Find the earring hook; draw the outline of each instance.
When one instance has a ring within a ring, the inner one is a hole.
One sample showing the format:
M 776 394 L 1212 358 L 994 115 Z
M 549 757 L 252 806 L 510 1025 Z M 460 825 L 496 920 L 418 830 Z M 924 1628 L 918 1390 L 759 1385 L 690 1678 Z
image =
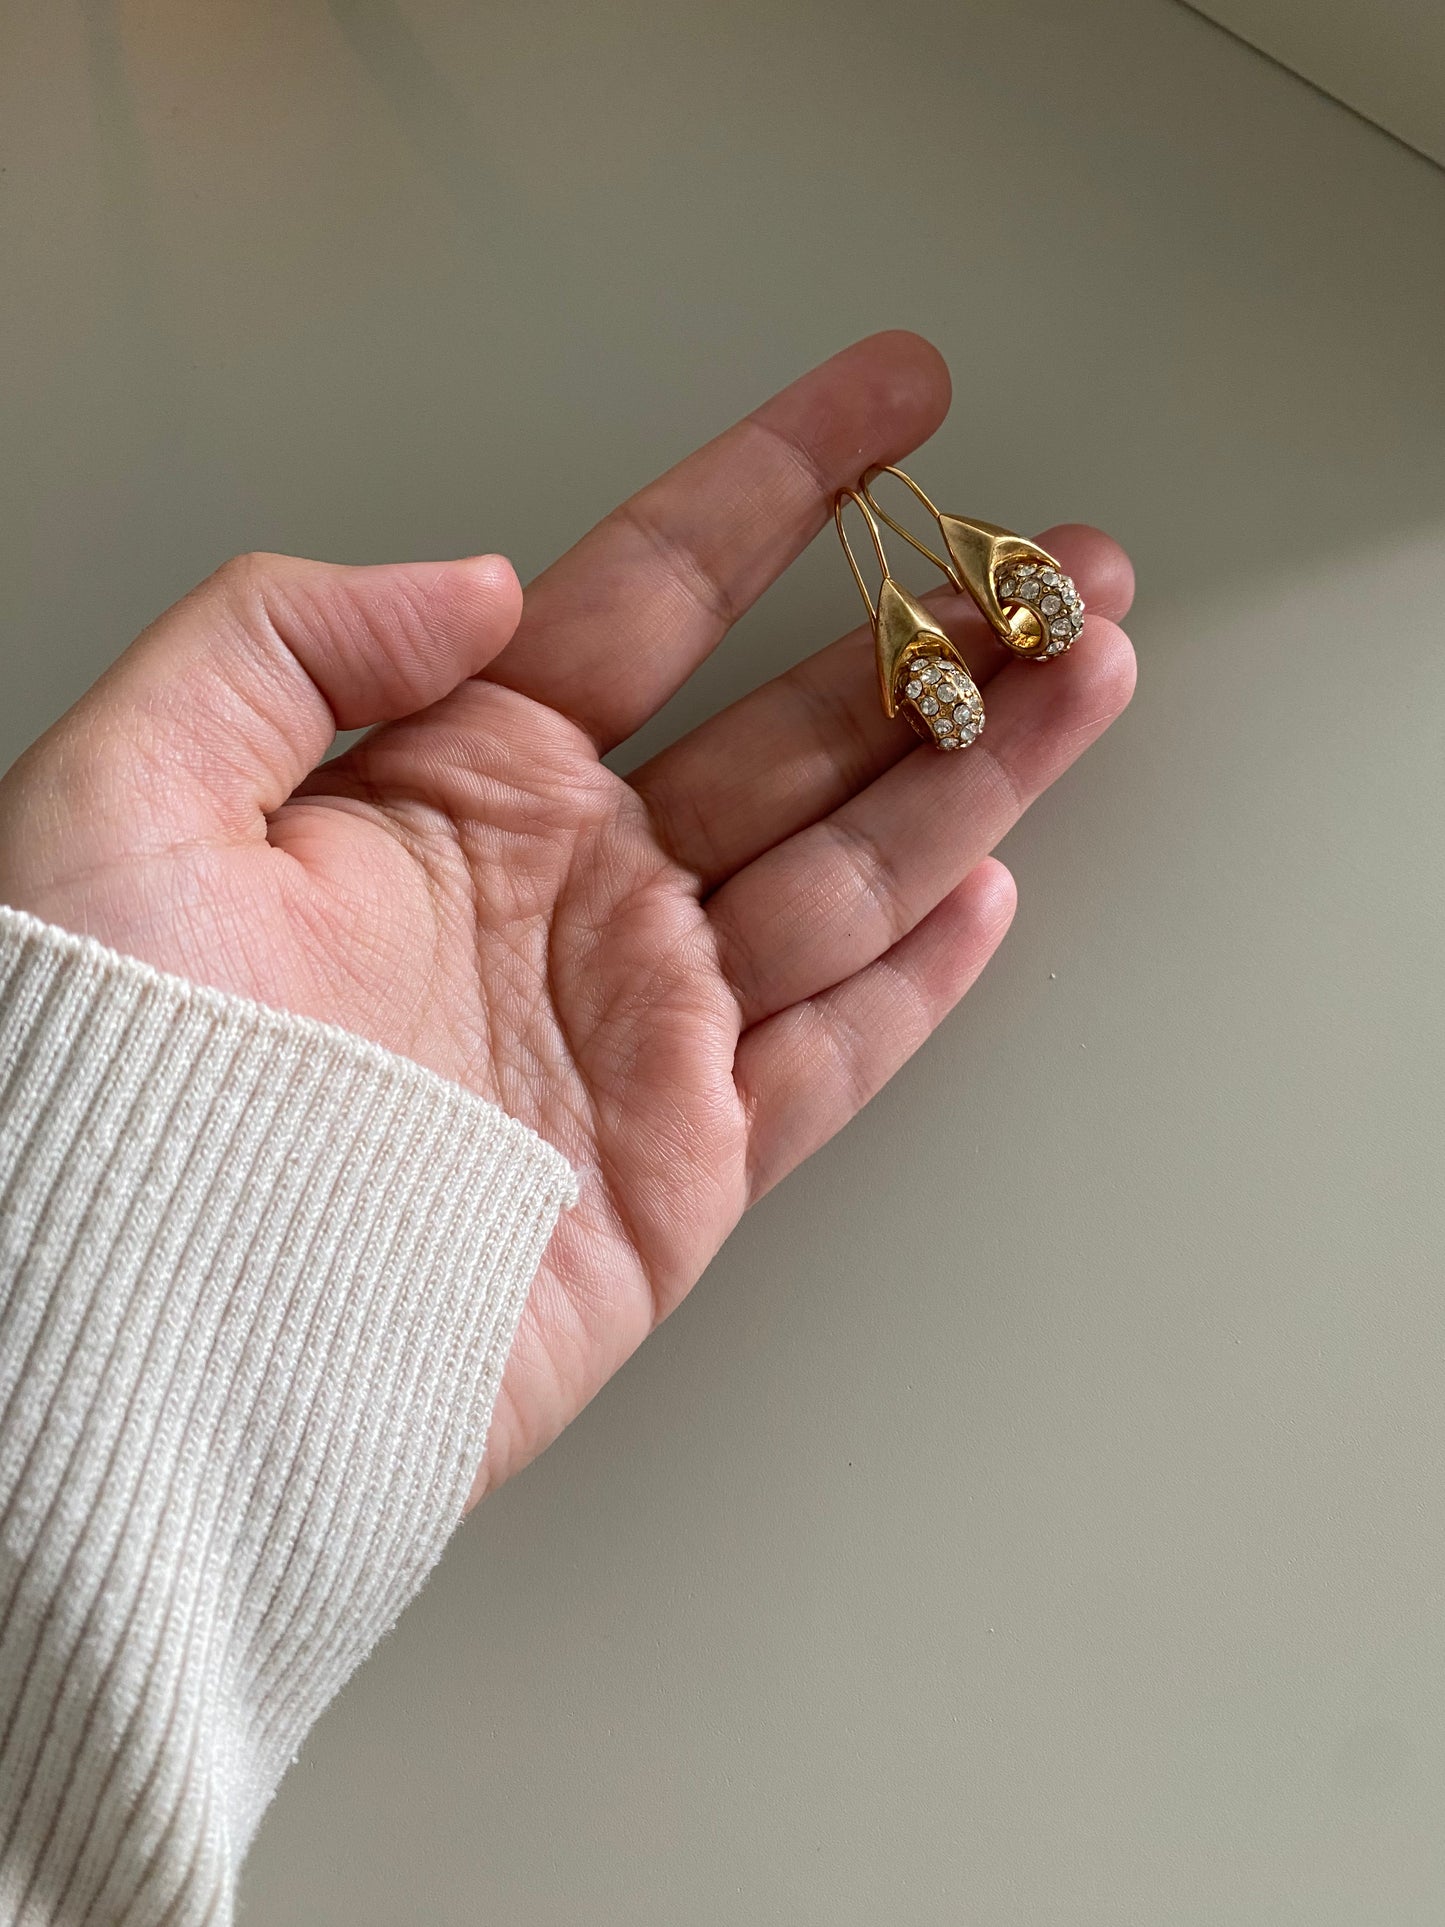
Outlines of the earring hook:
M 866 506 L 913 548 L 936 566 L 955 587 L 959 587 L 956 569 L 895 519 L 877 501 L 872 493 L 870 483 L 885 472 L 901 481 L 941 525 L 943 516 L 931 499 L 917 482 L 902 469 L 892 465 L 876 465 L 866 471 L 860 481 L 861 497 Z
M 869 502 L 855 489 L 840 490 L 834 501 L 834 521 L 842 548 L 871 621 L 878 622 L 878 604 L 870 594 L 851 545 L 843 521 L 844 506 L 851 501 L 864 516 L 883 579 L 888 580 L 890 572 L 880 533 Z

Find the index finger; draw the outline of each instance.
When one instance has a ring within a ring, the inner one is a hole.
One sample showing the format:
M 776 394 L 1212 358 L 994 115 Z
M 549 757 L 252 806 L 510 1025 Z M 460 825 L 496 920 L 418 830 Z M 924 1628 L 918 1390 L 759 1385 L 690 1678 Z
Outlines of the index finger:
M 900 458 L 937 429 L 951 399 L 948 372 L 939 352 L 917 335 L 895 330 L 866 338 L 821 364 L 615 509 L 528 588 L 520 629 L 486 674 L 569 715 L 605 750 L 632 733 L 673 693 L 741 615 L 809 543 L 830 513 L 834 496 L 871 464 Z

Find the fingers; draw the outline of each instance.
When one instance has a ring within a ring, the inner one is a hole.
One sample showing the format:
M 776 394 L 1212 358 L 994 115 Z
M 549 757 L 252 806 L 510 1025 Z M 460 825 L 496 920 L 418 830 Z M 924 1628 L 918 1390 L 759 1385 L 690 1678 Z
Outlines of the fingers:
M 138 770 L 141 781 L 158 765 L 166 770 L 166 794 L 158 822 L 164 834 L 178 815 L 196 828 L 198 807 L 211 828 L 224 834 L 255 833 L 260 817 L 278 807 L 325 753 L 337 731 L 402 717 L 436 700 L 484 666 L 509 639 L 520 612 L 521 592 L 511 565 L 499 555 L 446 562 L 350 567 L 269 554 L 233 559 L 151 625 L 60 725 L 85 724 L 87 738 L 124 747 L 119 764 Z
M 1098 528 L 1085 524 L 1068 523 L 1054 526 L 1038 539 L 1041 545 L 1059 560 L 1066 573 L 1072 575 L 1090 610 L 1121 624 L 1132 607 L 1135 590 L 1135 573 L 1131 559 L 1118 542 Z
M 677 859 L 711 889 L 762 852 L 837 806 L 909 752 L 915 740 L 908 728 L 881 715 L 871 633 L 863 627 L 824 649 L 710 719 L 636 771 L 631 780 L 647 802 L 662 838 Z M 1132 603 L 1133 571 L 1125 552 L 1104 533 L 1080 524 L 1048 530 L 1039 540 L 1075 579 L 1092 615 L 1120 619 Z M 971 599 L 945 594 L 924 599 L 959 646 L 981 686 L 1011 658 L 996 644 Z M 1030 672 L 1046 677 L 1063 665 L 1028 665 Z
M 1108 725 L 1127 703 L 1134 682 L 1133 653 L 1122 631 L 1098 617 L 1064 660 L 1048 668 L 1012 663 L 990 683 L 988 727 L 974 748 L 950 756 L 921 746 L 832 813 L 757 858 L 724 884 L 708 903 L 724 972 L 734 986 L 745 1026 L 852 975 L 903 937 L 998 843 L 1028 806 Z
M 604 750 L 630 734 L 660 706 L 823 525 L 835 494 L 872 462 L 898 458 L 934 431 L 949 405 L 948 373 L 936 351 L 913 334 L 876 334 L 831 358 L 622 505 L 529 587 L 525 620 L 491 677 L 559 709 L 581 724 Z
M 1007 931 L 1016 903 L 1013 879 L 1001 863 L 988 858 L 899 943 L 861 971 L 831 989 L 776 1014 L 742 1035 L 736 1056 L 735 1077 L 750 1117 L 749 1170 L 751 1198 L 762 1195 L 845 1125 L 920 1046 L 978 976 Z

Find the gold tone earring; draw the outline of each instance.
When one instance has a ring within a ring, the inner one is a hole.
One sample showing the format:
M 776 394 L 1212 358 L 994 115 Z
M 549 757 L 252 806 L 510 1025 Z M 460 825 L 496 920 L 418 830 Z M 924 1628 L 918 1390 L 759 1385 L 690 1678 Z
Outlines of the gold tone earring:
M 1073 582 L 1054 558 L 1036 544 L 1007 529 L 941 512 L 918 484 L 901 469 L 890 465 L 869 469 L 858 484 L 861 502 L 915 549 L 940 568 L 959 593 L 969 594 L 1002 644 L 1023 661 L 1049 662 L 1066 653 L 1083 629 L 1084 605 Z M 893 518 L 876 500 L 871 487 L 885 473 L 904 484 L 938 524 L 946 553 L 942 557 Z
M 965 748 L 975 741 L 984 726 L 983 700 L 960 654 L 925 608 L 893 579 L 872 509 L 858 490 L 845 490 L 835 498 L 834 517 L 839 539 L 872 624 L 882 708 L 890 719 L 900 712 L 924 739 L 945 750 Z M 849 541 L 843 519 L 844 507 L 851 502 L 863 513 L 882 578 L 876 599 L 871 595 Z

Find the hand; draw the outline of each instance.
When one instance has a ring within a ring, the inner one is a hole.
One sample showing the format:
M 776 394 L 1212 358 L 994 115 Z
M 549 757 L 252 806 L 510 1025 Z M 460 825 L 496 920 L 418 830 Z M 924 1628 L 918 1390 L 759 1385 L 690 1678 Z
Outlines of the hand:
M 917 337 L 889 333 L 839 354 L 623 505 L 537 580 L 525 598 L 501 557 L 353 569 L 266 555 L 233 560 L 159 619 L 0 783 L 0 899 L 165 969 L 357 1032 L 487 1096 L 559 1148 L 580 1172 L 581 1201 L 553 1236 L 511 1357 L 474 1497 L 515 1471 L 554 1437 L 690 1288 L 745 1208 L 848 1121 L 921 1043 L 981 971 L 1011 920 L 1013 881 L 988 853 L 1027 806 L 1121 711 L 1133 687 L 1133 653 L 1116 624 L 1132 597 L 1128 559 L 1097 531 L 1064 527 L 1042 538 L 1078 581 L 1090 612 L 1082 639 L 1049 668 L 1011 662 L 957 597 L 936 603 L 987 691 L 988 730 L 971 751 L 940 755 L 879 713 L 869 634 L 857 630 L 717 715 L 623 781 L 598 760 L 660 706 L 824 524 L 833 494 L 872 462 L 898 459 L 934 430 L 948 405 L 947 371 Z M 382 725 L 336 760 L 318 767 L 337 729 Z

